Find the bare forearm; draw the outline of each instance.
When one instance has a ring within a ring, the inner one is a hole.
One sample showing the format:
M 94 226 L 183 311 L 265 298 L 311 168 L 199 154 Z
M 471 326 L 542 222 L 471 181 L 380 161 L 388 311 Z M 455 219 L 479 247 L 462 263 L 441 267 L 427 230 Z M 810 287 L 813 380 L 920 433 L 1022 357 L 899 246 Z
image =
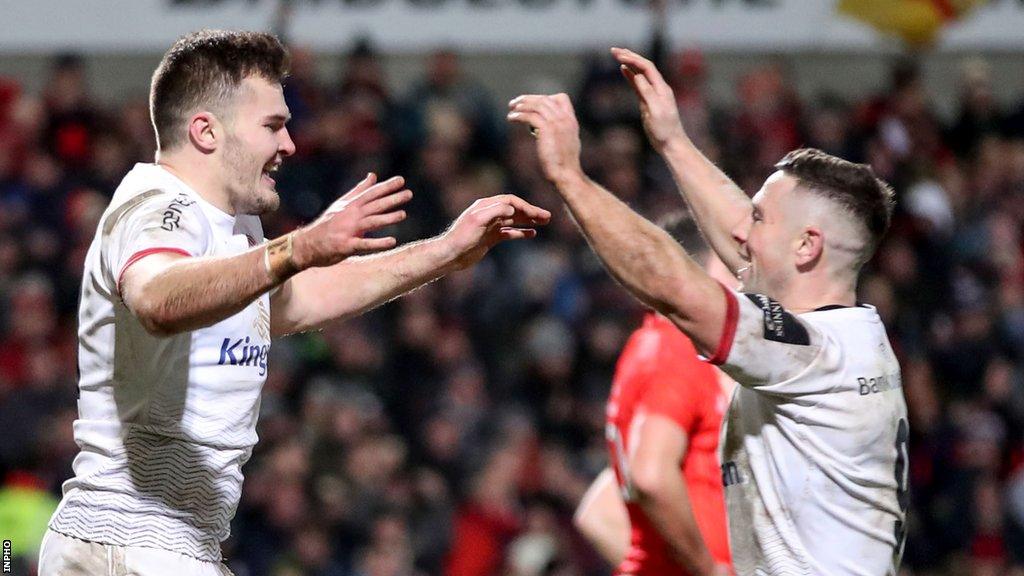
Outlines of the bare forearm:
M 594 250 L 612 275 L 641 301 L 662 313 L 677 316 L 686 314 L 673 309 L 673 302 L 678 300 L 679 278 L 702 275 L 700 268 L 666 232 L 634 212 L 612 194 L 587 178 L 583 177 L 559 184 L 559 189 L 573 216 Z
M 579 528 L 594 548 L 609 565 L 616 566 L 622 563 L 625 558 L 629 545 L 629 527 L 604 523 Z
M 260 295 L 273 287 L 275 283 L 264 267 L 262 246 L 232 257 L 202 258 L 182 258 L 169 265 L 145 283 L 128 304 L 147 329 L 156 334 L 171 335 L 212 325 L 239 312 Z M 144 260 L 134 266 L 144 266 Z
M 682 567 L 690 574 L 712 576 L 714 569 L 714 561 L 704 542 L 692 512 L 686 487 L 677 471 L 673 471 L 674 478 L 666 478 L 660 489 L 639 495 L 639 503 L 645 514 L 665 540 L 673 555 Z
M 622 498 L 613 471 L 607 467 L 594 481 L 583 497 L 574 516 L 574 523 L 577 528 L 606 561 L 614 566 L 620 565 L 626 555 L 630 539 L 630 524 L 627 510 Z
M 383 253 L 352 258 L 330 267 L 308 269 L 295 276 L 291 281 L 297 314 L 290 326 L 291 331 L 298 332 L 317 328 L 327 322 L 357 316 L 443 276 L 454 268 L 453 257 L 439 237 L 406 245 Z
M 738 246 L 731 231 L 752 215 L 752 203 L 745 193 L 723 172 L 701 153 L 688 138 L 680 138 L 666 146 L 662 153 L 677 185 L 710 245 L 726 265 L 735 272 L 745 264 L 738 255 Z

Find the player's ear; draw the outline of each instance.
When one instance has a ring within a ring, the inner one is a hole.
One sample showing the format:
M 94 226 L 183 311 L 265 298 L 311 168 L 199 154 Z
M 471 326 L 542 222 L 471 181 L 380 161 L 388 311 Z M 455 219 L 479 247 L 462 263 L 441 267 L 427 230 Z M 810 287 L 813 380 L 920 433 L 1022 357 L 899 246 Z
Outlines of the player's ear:
M 206 111 L 201 111 L 191 116 L 188 122 L 188 130 L 190 142 L 199 150 L 204 153 L 211 153 L 215 151 L 224 136 L 224 130 L 222 125 L 213 113 Z
M 824 244 L 824 236 L 820 228 L 813 226 L 808 226 L 800 236 L 796 251 L 796 264 L 799 269 L 803 270 L 812 267 L 818 260 L 823 252 Z

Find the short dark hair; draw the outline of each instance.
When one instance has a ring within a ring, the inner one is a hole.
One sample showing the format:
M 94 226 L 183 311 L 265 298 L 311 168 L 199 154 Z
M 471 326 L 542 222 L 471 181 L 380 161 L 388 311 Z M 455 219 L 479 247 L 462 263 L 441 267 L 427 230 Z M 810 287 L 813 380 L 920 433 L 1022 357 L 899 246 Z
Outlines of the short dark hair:
M 792 151 L 775 164 L 775 168 L 795 177 L 802 188 L 824 196 L 836 203 L 851 214 L 862 225 L 867 237 L 867 242 L 860 265 L 868 260 L 888 229 L 895 203 L 893 189 L 886 183 L 877 177 L 871 167 L 865 164 L 857 164 L 831 155 L 817 149 L 805 148 Z
M 289 52 L 273 34 L 261 32 L 212 30 L 203 29 L 179 38 L 163 57 L 152 78 L 150 97 L 150 111 L 159 149 L 171 149 L 185 140 L 185 135 L 181 125 L 194 111 L 203 106 L 216 107 L 232 97 L 234 92 L 245 78 L 253 76 L 260 77 L 272 82 L 281 82 L 287 74 L 289 66 Z
M 703 265 L 710 253 L 710 249 L 695 221 L 687 211 L 680 209 L 664 213 L 655 220 L 656 225 L 668 232 L 673 239 L 677 241 L 692 258 Z

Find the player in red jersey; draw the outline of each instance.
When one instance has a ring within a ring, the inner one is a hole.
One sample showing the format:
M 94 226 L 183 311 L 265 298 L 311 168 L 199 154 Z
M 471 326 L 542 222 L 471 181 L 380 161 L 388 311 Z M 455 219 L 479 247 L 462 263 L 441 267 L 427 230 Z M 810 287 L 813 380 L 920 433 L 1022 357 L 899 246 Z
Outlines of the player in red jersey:
M 579 529 L 611 563 L 618 565 L 616 575 L 710 575 L 729 574 L 730 556 L 720 466 L 717 452 L 721 424 L 732 382 L 718 370 L 699 358 L 692 342 L 670 320 L 651 311 L 630 338 L 618 362 L 607 409 L 606 437 L 612 466 L 599 475 L 580 504 L 574 521 Z M 725 268 L 706 248 L 692 224 L 687 231 L 677 216 L 664 226 L 696 256 L 692 243 L 701 249 L 699 254 L 708 260 L 708 270 L 726 284 L 736 283 Z

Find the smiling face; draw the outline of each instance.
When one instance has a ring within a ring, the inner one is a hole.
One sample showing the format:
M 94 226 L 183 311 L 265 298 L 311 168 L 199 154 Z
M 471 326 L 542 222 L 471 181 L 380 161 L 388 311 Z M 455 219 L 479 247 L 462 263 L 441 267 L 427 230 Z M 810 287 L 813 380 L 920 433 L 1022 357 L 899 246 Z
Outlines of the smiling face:
M 784 293 L 790 281 L 796 274 L 796 251 L 799 245 L 802 231 L 799 226 L 799 215 L 794 213 L 800 208 L 795 192 L 798 180 L 778 170 L 768 178 L 761 189 L 753 198 L 753 211 L 751 219 L 739 225 L 732 235 L 740 244 L 740 255 L 749 264 L 738 273 L 744 291 L 761 293 L 777 298 Z
M 276 210 L 280 202 L 273 176 L 285 157 L 293 155 L 295 147 L 285 125 L 290 117 L 280 84 L 257 77 L 248 77 L 241 83 L 234 98 L 233 109 L 225 124 L 225 140 L 221 152 L 221 164 L 230 203 L 236 213 L 257 215 Z

